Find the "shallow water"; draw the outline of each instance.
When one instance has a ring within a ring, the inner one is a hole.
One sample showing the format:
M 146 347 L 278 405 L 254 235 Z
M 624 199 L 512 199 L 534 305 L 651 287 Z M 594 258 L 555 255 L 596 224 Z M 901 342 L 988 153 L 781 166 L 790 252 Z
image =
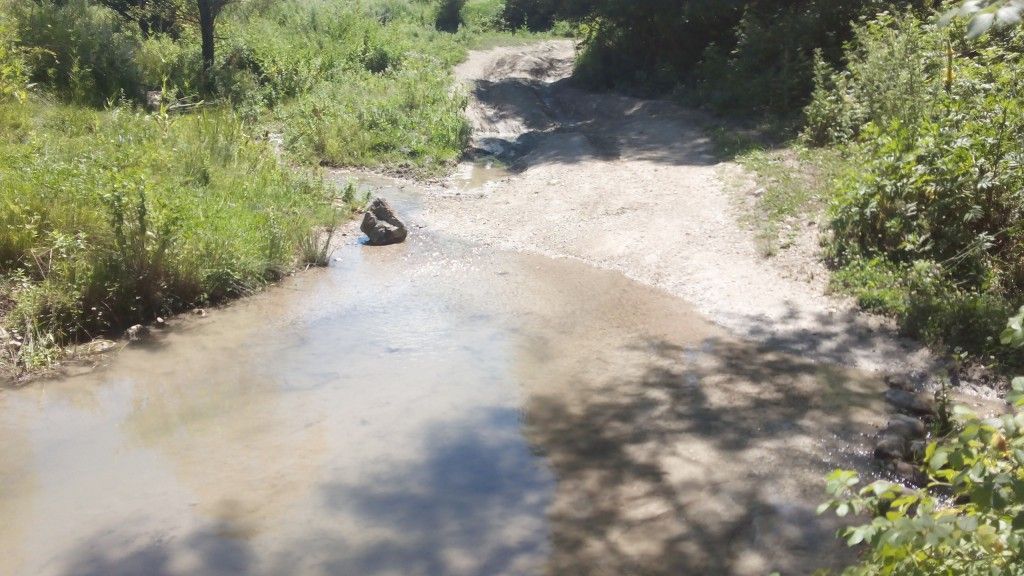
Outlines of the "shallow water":
M 349 234 L 329 270 L 306 272 L 269 291 L 200 318 L 181 319 L 146 345 L 126 348 L 95 372 L 0 393 L 0 575 L 319 574 L 763 574 L 777 568 L 800 574 L 845 558 L 831 536 L 834 526 L 813 516 L 821 474 L 835 466 L 862 464 L 863 456 L 843 440 L 872 422 L 876 384 L 856 374 L 824 368 L 734 342 L 674 297 L 579 263 L 494 251 L 433 235 L 425 229 L 414 191 L 380 179 L 373 181 L 414 226 L 410 242 L 387 248 L 363 247 Z

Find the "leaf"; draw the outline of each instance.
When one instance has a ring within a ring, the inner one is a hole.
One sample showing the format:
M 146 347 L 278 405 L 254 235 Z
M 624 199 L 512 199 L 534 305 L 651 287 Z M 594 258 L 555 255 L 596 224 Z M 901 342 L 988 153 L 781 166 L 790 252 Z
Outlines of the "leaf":
M 948 454 L 945 449 L 936 449 L 929 461 L 929 467 L 933 470 L 939 470 L 943 468 L 948 461 Z
M 978 521 L 976 517 L 970 516 L 962 516 L 957 519 L 956 523 L 958 528 L 966 532 L 972 532 L 976 529 L 978 525 Z

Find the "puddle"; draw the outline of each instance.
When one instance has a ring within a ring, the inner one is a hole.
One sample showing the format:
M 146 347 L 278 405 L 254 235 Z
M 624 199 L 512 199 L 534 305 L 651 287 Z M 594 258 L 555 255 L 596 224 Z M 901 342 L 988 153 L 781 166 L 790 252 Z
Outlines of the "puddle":
M 857 464 L 857 454 L 842 440 L 872 420 L 877 390 L 859 376 L 752 349 L 730 340 L 677 299 L 583 264 L 481 249 L 422 231 L 404 245 L 366 249 L 350 236 L 330 269 L 305 273 L 255 297 L 173 327 L 146 346 L 128 348 L 97 372 L 0 394 L 0 575 L 309 574 L 725 574 L 804 573 L 846 557 L 831 525 L 813 516 L 821 474 L 836 466 Z M 385 180 L 371 182 L 414 222 L 421 217 L 414 193 Z
M 494 184 L 510 177 L 511 173 L 508 168 L 492 159 L 483 158 L 477 160 L 460 163 L 450 178 L 457 188 L 464 191 L 485 191 Z

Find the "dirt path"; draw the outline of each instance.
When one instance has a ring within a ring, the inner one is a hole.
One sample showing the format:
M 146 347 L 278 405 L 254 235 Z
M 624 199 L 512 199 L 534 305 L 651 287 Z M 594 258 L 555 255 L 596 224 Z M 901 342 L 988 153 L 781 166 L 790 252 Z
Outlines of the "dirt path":
M 739 167 L 718 161 L 700 127 L 703 117 L 668 103 L 580 91 L 569 85 L 575 46 L 567 40 L 525 46 L 507 47 L 473 53 L 456 73 L 469 86 L 473 96 L 468 114 L 474 130 L 473 147 L 510 163 L 515 175 L 484 187 L 458 192 L 442 188 L 434 199 L 432 220 L 449 233 L 503 248 L 581 260 L 598 267 L 617 270 L 634 279 L 687 299 L 709 318 L 740 337 L 812 359 L 872 371 L 921 369 L 931 362 L 927 352 L 911 342 L 898 339 L 884 323 L 857 313 L 851 305 L 822 294 L 821 288 L 796 279 L 758 253 L 750 231 L 740 224 L 735 201 L 720 177 Z

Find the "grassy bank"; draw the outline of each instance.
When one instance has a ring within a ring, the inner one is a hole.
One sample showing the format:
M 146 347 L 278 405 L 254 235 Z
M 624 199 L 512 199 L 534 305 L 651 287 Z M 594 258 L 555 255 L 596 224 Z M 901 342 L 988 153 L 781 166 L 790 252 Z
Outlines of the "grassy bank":
M 5 328 L 21 345 L 8 350 L 7 363 L 27 368 L 44 366 L 59 356 L 62 345 L 111 332 L 162 315 L 250 293 L 299 265 L 300 250 L 317 228 L 350 215 L 351 203 L 332 204 L 337 191 L 314 175 L 303 175 L 281 165 L 266 144 L 253 140 L 231 110 L 213 109 L 175 119 L 131 110 L 93 111 L 71 106 L 33 101 L 0 106 L 0 249 L 0 310 Z
M 496 24 L 503 4 L 485 0 L 462 3 L 454 34 L 439 30 L 440 3 L 405 0 L 247 1 L 229 5 L 217 20 L 216 63 L 210 74 L 212 89 L 204 90 L 199 32 L 188 18 L 164 23 L 163 33 L 139 25 L 139 21 L 90 0 L 0 2 L 0 206 L 0 371 L 11 373 L 30 371 L 58 360 L 66 346 L 186 309 L 248 294 L 323 253 L 315 242 L 323 228 L 350 216 L 356 199 L 326 183 L 314 168 L 319 165 L 380 167 L 421 174 L 440 174 L 459 157 L 469 132 L 462 114 L 467 96 L 452 84 L 452 67 L 464 57 L 468 45 L 513 38 Z M 146 108 L 147 92 L 162 95 L 160 108 Z M 283 139 L 283 158 L 278 158 L 268 140 Z

